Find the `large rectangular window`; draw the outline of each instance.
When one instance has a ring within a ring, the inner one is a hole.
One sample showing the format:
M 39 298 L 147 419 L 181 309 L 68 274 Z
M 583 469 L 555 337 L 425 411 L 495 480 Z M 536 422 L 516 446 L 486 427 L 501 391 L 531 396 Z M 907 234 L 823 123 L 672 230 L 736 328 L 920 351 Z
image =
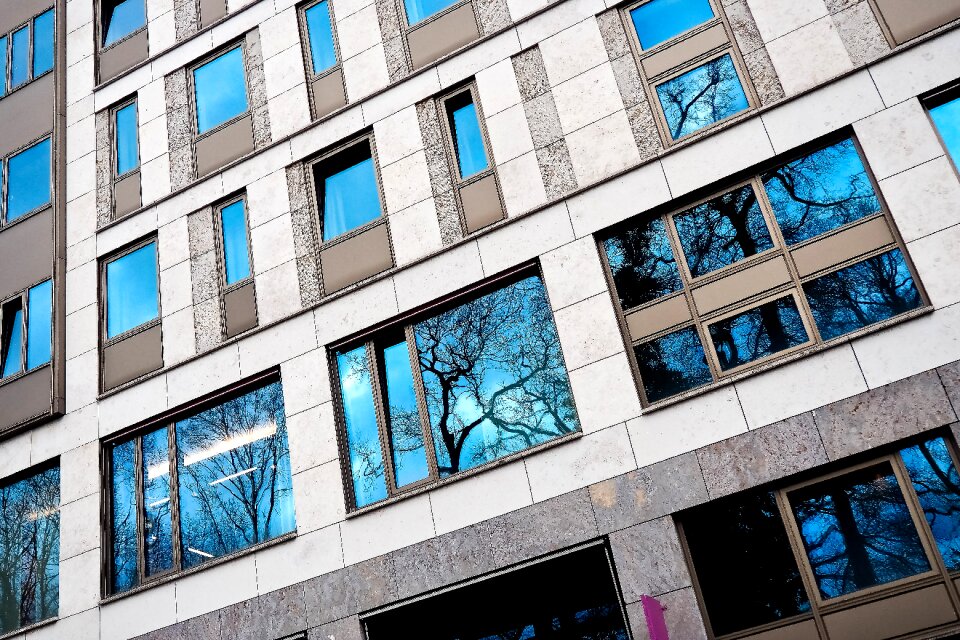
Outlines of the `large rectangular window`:
M 32 287 L 0 306 L 0 378 L 8 378 L 20 373 L 30 371 L 49 362 L 51 358 L 52 324 L 52 282 L 47 280 Z
M 60 467 L 50 467 L 13 482 L 7 482 L 0 489 L 0 600 L 4 604 L 0 609 L 0 633 L 5 634 L 56 616 L 59 604 L 60 500 Z
M 5 195 L 3 203 L 4 222 L 9 223 L 28 214 L 49 206 L 51 199 L 51 138 L 46 138 L 7 157 L 0 168 L 0 178 L 4 178 Z
M 111 339 L 143 325 L 159 317 L 159 299 L 156 242 L 152 241 L 134 248 L 107 262 L 104 269 L 105 309 L 105 334 L 107 339 Z
M 314 171 L 316 190 L 321 219 L 322 240 L 327 241 L 372 222 L 383 215 L 375 165 L 369 140 L 364 140 L 314 164 Z
M 145 0 L 100 0 L 99 9 L 100 9 L 101 43 L 103 47 L 107 47 L 123 39 L 146 26 L 146 5 Z
M 422 484 L 438 481 L 580 430 L 560 346 L 543 283 L 537 275 L 524 274 L 496 284 L 497 288 L 470 300 L 450 303 L 445 311 L 382 332 L 372 340 L 336 348 L 334 354 L 343 424 L 342 438 L 349 455 L 350 490 L 353 506 L 360 508 Z
M 291 476 L 281 383 L 260 380 L 233 392 L 225 392 L 205 403 L 203 408 L 162 421 L 133 437 L 107 445 L 109 506 L 110 590 L 114 593 L 125 591 L 161 576 L 200 565 L 212 559 L 233 554 L 295 531 L 295 522 Z
M 723 192 L 669 214 L 626 224 L 602 240 L 610 278 L 621 304 L 646 402 L 655 403 L 711 384 L 766 361 L 854 334 L 924 306 L 924 299 L 899 241 L 853 140 L 849 137 L 776 167 Z
M 195 107 L 197 134 L 203 134 L 247 112 L 248 108 L 248 99 L 242 46 L 237 46 L 192 70 L 194 103 Z
M 50 9 L 18 27 L 8 34 L 3 34 L 0 38 L 0 97 L 13 90 L 39 77 L 53 69 L 54 65 L 55 39 L 55 9 Z

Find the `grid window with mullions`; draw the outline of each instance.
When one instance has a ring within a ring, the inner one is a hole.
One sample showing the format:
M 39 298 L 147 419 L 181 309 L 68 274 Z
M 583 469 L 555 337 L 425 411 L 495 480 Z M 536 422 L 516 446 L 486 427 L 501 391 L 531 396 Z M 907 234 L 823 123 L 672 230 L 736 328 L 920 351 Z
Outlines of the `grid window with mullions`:
M 652 404 L 707 386 L 764 363 L 855 333 L 926 305 L 900 243 L 852 138 L 845 138 L 773 168 L 717 194 L 667 215 L 632 223 L 602 240 L 610 277 L 620 302 L 646 404 Z
M 39 77 L 53 69 L 54 63 L 55 14 L 52 8 L 28 21 L 11 32 L 0 37 L 0 97 L 13 90 Z

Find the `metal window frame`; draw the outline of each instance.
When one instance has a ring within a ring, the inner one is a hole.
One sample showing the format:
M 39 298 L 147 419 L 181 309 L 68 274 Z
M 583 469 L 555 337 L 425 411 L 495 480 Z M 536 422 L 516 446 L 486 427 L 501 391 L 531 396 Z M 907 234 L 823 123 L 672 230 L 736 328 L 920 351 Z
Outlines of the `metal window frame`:
M 744 172 L 727 182 L 709 186 L 693 199 L 677 205 L 675 201 L 646 216 L 635 217 L 595 235 L 610 293 L 618 318 L 635 382 L 644 410 L 661 408 L 713 390 L 769 368 L 855 339 L 932 311 L 931 302 L 859 143 L 852 131 L 845 129 L 815 141 Z M 847 139 L 852 140 L 880 206 L 879 211 L 793 245 L 786 244 L 762 181 L 763 174 Z M 821 337 L 803 287 L 806 283 L 895 249 L 900 250 L 922 302 L 918 308 L 828 340 Z M 676 229 L 674 217 L 748 184 L 752 185 L 774 247 L 695 278 L 691 278 L 686 257 Z M 637 219 L 662 218 L 681 282 L 679 290 L 625 310 L 620 303 L 610 263 L 603 245 L 605 240 L 637 224 Z M 778 298 L 792 291 L 808 332 L 809 342 L 726 371 L 720 370 L 708 326 L 718 320 L 749 310 L 764 300 Z M 698 333 L 712 378 L 711 382 L 656 401 L 648 400 L 635 351 L 636 347 L 691 326 Z M 893 241 L 870 251 L 844 260 L 804 276 L 800 275 L 793 258 L 796 251 L 877 219 L 883 219 L 891 233 Z M 696 289 L 766 262 L 780 259 L 785 261 L 790 276 L 787 282 L 757 294 L 746 295 L 707 313 L 698 312 L 693 293 Z M 626 317 L 682 295 L 685 299 L 691 318 L 636 339 L 631 336 Z
M 148 11 L 147 0 L 142 0 L 144 7 L 144 24 L 136 29 L 116 40 L 108 45 L 104 45 L 103 42 L 106 32 L 103 21 L 105 14 L 103 7 L 105 0 L 96 0 L 94 4 L 94 38 L 95 52 L 98 54 L 111 49 L 140 34 L 148 29 L 150 17 Z
M 54 206 L 57 174 L 56 168 L 57 154 L 54 145 L 54 137 L 52 132 L 47 132 L 0 158 L 0 200 L 0 231 L 38 213 Z M 21 214 L 14 221 L 7 221 L 7 204 L 10 180 L 9 171 L 9 164 L 10 160 L 43 142 L 48 140 L 50 144 L 50 180 L 49 184 L 50 200 L 47 202 Z
M 139 135 L 139 112 L 138 97 L 135 95 L 118 103 L 109 109 L 109 126 L 111 143 L 110 148 L 112 182 L 116 183 L 138 171 L 141 167 Z M 134 129 L 137 145 L 137 163 L 135 167 L 123 173 L 118 172 L 119 150 L 119 143 L 116 118 L 119 111 L 132 105 L 134 108 L 135 120 Z
M 921 104 L 933 130 L 934 130 L 938 140 L 956 175 L 960 180 L 960 157 L 954 158 L 951 154 L 942 135 L 938 126 L 932 117 L 931 110 L 935 108 L 954 101 L 960 102 L 960 83 L 953 81 L 926 94 L 920 97 Z
M 28 368 L 27 358 L 28 340 L 30 290 L 50 280 L 52 288 L 52 276 L 33 282 L 19 292 L 12 295 L 0 302 L 0 366 L 1 368 L 6 354 L 1 351 L 5 342 L 3 332 L 6 311 L 8 306 L 19 298 L 22 310 L 21 357 L 22 366 L 20 371 L 5 378 L 0 378 L 0 386 L 16 380 L 28 374 L 50 365 L 54 356 L 53 341 L 53 320 L 51 316 L 51 359 L 32 368 Z
M 26 373 L 26 356 L 28 323 L 27 314 L 27 291 L 24 290 L 0 302 L 0 380 L 4 383 L 22 376 Z M 13 313 L 15 319 L 17 310 L 21 312 L 20 325 L 20 337 L 19 354 L 20 369 L 15 373 L 3 378 L 2 371 L 13 345 L 8 344 L 8 336 L 4 335 L 8 319 L 7 314 Z
M 335 0 L 309 0 L 296 8 L 302 55 L 307 78 L 308 89 L 317 80 L 333 74 L 344 66 L 340 48 L 339 39 L 335 14 Z M 306 11 L 324 1 L 327 3 L 331 26 L 331 33 L 336 61 L 334 65 L 318 73 L 314 71 L 311 46 L 311 37 L 306 18 Z M 314 104 L 313 91 L 307 90 L 311 111 L 315 113 L 316 108 Z M 344 96 L 347 96 L 345 77 L 341 77 Z
M 251 102 L 250 79 L 248 79 L 246 42 L 245 33 L 237 38 L 221 46 L 197 60 L 186 66 L 188 101 L 190 116 L 190 123 L 192 138 L 193 163 L 194 177 L 196 174 L 196 142 L 207 138 L 252 114 L 253 110 Z M 195 80 L 195 72 L 206 65 L 238 49 L 240 50 L 243 69 L 243 75 L 244 89 L 247 106 L 246 110 L 217 125 L 202 133 L 199 132 L 197 94 Z
M 213 217 L 214 233 L 218 264 L 218 270 L 220 281 L 221 298 L 227 293 L 240 288 L 253 281 L 255 273 L 252 250 L 251 234 L 249 222 L 249 208 L 246 193 L 241 192 L 213 205 Z M 227 283 L 225 246 L 222 222 L 222 210 L 238 202 L 243 204 L 245 226 L 244 224 L 246 251 L 251 272 L 245 277 L 231 284 Z
M 160 292 L 160 272 L 158 255 L 159 243 L 155 233 L 128 245 L 121 249 L 99 259 L 98 296 L 99 303 L 100 351 L 101 355 L 104 349 L 142 332 L 162 324 L 162 302 Z M 157 257 L 155 264 L 155 273 L 157 285 L 156 295 L 157 301 L 157 316 L 137 326 L 130 328 L 115 336 L 108 338 L 107 323 L 107 315 L 108 307 L 106 273 L 109 264 L 123 258 L 140 249 L 150 245 L 155 244 L 154 252 Z M 101 380 L 103 376 L 101 356 Z

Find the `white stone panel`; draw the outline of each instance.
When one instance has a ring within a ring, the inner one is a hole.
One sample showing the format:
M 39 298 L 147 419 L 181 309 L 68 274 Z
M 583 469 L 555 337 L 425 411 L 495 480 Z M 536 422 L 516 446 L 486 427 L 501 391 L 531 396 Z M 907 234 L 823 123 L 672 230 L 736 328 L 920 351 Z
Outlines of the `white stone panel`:
M 625 175 L 592 188 L 589 192 L 576 195 L 568 200 L 568 207 L 576 236 L 582 237 L 670 200 L 671 194 L 661 162 L 652 162 L 638 168 Z M 678 173 L 683 167 L 678 165 Z M 686 180 L 693 180 L 692 176 Z
M 960 225 L 956 225 L 907 244 L 908 253 L 912 258 L 920 279 L 933 305 L 938 309 L 960 302 L 960 280 L 957 276 L 958 249 L 960 249 Z
M 494 157 L 497 164 L 502 165 L 526 153 L 533 151 L 534 147 L 524 109 L 520 103 L 487 118 L 487 132 Z
M 410 155 L 424 148 L 424 143 L 422 138 L 416 108 L 413 104 L 374 124 L 374 131 L 376 143 L 378 160 L 381 167 L 389 165 Z
M 434 198 L 429 198 L 390 216 L 390 230 L 396 265 L 402 266 L 443 248 L 443 246 Z
M 489 469 L 463 481 L 449 483 L 431 492 L 430 499 L 438 536 L 468 526 L 526 506 L 533 503 L 530 487 L 523 461 L 516 461 L 506 465 Z
M 389 213 L 398 212 L 415 204 L 431 198 L 432 194 L 430 179 L 425 153 L 420 151 L 388 166 L 380 168 L 380 174 L 383 186 L 386 209 Z
M 787 97 L 818 85 L 853 68 L 853 64 L 834 23 L 830 17 L 824 17 L 819 20 L 790 33 L 767 44 L 767 50 Z
M 532 151 L 506 163 L 498 163 L 497 169 L 499 177 L 507 215 L 512 216 L 525 212 L 537 207 L 546 202 L 547 198 L 537 159 Z
M 508 108 L 521 103 L 521 97 L 511 59 L 505 59 L 477 73 L 476 80 L 479 97 L 484 113 L 487 118 Z
M 641 404 L 626 352 L 621 353 L 570 372 L 569 377 L 576 407 L 583 431 L 588 433 L 637 417 L 641 412 Z
M 819 19 L 828 15 L 828 10 L 823 0 L 748 0 L 749 7 L 764 42 L 769 42 Z
M 494 274 L 505 270 L 557 247 L 573 239 L 573 232 L 565 204 L 561 203 L 520 219 L 513 223 L 484 235 L 477 240 L 485 274 Z
M 419 495 L 399 502 L 385 509 L 375 510 L 342 523 L 341 527 L 345 564 L 350 565 L 422 541 L 435 535 L 428 495 Z
M 960 202 L 960 182 L 950 160 L 944 156 L 880 181 L 880 188 L 903 238 L 908 242 L 960 223 L 960 208 L 956 203 Z
M 624 346 L 617 318 L 609 295 L 602 293 L 559 310 L 554 315 L 565 359 L 568 369 L 574 370 L 610 356 L 623 352 Z
M 580 186 L 584 187 L 623 170 L 640 162 L 640 156 L 625 111 L 621 110 L 605 118 L 567 135 L 566 141 L 574 171 Z
M 900 172 L 943 155 L 943 148 L 927 114 L 918 100 L 912 99 L 888 108 L 854 124 L 854 130 L 866 157 L 868 163 L 875 177 L 881 180 Z
M 608 286 L 602 263 L 595 240 L 591 236 L 571 242 L 541 255 L 540 260 L 546 286 L 551 305 L 554 310 L 563 308 L 597 294 L 608 292 Z
M 253 597 L 257 595 L 256 569 L 255 556 L 247 555 L 203 570 L 180 579 L 176 583 L 177 621 L 186 620 Z
M 545 67 L 551 86 L 555 87 L 566 81 L 608 61 L 607 55 L 596 19 L 592 16 L 540 42 L 539 45 Z
M 301 302 L 298 275 L 295 261 L 290 261 L 268 271 L 256 274 L 256 290 L 258 317 L 261 326 L 285 317 L 301 309 Z
M 348 60 L 343 63 L 343 68 L 348 96 L 351 101 L 356 101 L 386 86 L 389 82 L 389 75 L 383 45 L 377 45 Z

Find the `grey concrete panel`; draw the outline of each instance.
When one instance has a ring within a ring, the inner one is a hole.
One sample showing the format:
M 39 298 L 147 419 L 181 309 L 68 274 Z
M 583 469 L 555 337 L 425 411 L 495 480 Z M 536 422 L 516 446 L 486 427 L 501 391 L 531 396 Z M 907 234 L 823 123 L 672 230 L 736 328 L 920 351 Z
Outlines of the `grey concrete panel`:
M 337 70 L 314 81 L 311 86 L 313 97 L 316 118 L 320 118 L 345 105 L 347 101 L 343 82 L 342 69 Z
M 691 581 L 675 525 L 671 517 L 662 517 L 610 534 L 610 541 L 625 602 L 630 603 L 638 601 L 642 595 L 656 596 L 690 586 Z
M 890 51 L 890 46 L 883 33 L 875 13 L 867 0 L 861 0 L 861 2 L 833 15 L 833 21 L 853 63 L 858 66 L 872 62 Z
M 141 175 L 139 170 L 131 173 L 115 183 L 114 190 L 115 212 L 115 217 L 119 218 L 141 207 Z
M 321 625 L 356 614 L 360 611 L 378 607 L 395 600 L 397 592 L 392 571 L 392 564 L 387 556 L 379 556 L 368 560 L 309 580 L 304 583 L 304 594 L 308 625 L 312 627 Z
M 0 230 L 0 256 L 3 256 L 3 267 L 0 271 L 0 299 L 5 299 L 42 279 L 51 277 L 53 268 L 53 209 L 49 208 Z
M 325 294 L 330 294 L 392 267 L 394 263 L 390 248 L 387 222 L 386 221 L 355 236 L 321 250 L 320 257 L 322 280 Z
M 754 51 L 744 56 L 744 61 L 749 75 L 762 105 L 766 106 L 784 98 L 785 94 L 774 66 L 765 46 Z
M 53 130 L 54 112 L 54 73 L 48 73 L 39 79 L 31 82 L 0 100 L 0 121 L 3 127 L 3 134 L 0 138 L 0 156 L 5 156 Z
M 203 28 L 226 16 L 227 12 L 226 0 L 199 0 L 199 27 Z
M 0 33 L 6 33 L 11 31 L 34 16 L 37 15 L 54 6 L 53 0 L 10 0 L 0 3 Z
M 694 589 L 690 586 L 673 592 L 661 595 L 657 599 L 663 608 L 664 620 L 672 638 L 680 640 L 708 640 L 703 619 L 698 606 Z M 649 633 L 642 605 L 637 602 L 627 606 L 627 613 L 634 636 L 634 640 L 649 640 Z M 815 635 L 810 638 L 819 638 Z
M 398 599 L 404 599 L 436 588 L 447 583 L 447 568 L 441 563 L 438 549 L 440 545 L 435 537 L 418 544 L 409 546 L 389 554 L 389 558 L 392 565 L 393 579 L 396 586 Z
M 960 415 L 960 361 L 940 367 L 937 371 L 954 411 Z
M 860 640 L 883 640 L 905 635 L 957 620 L 957 614 L 944 585 L 934 585 L 926 588 L 902 594 L 835 613 L 823 616 L 825 626 L 831 638 L 856 638 Z
M 914 0 L 907 2 L 900 0 L 876 0 L 877 5 L 895 41 L 900 45 L 905 42 L 960 17 L 960 0 Z
M 29 419 L 50 413 L 52 409 L 52 366 L 43 366 L 16 380 L 0 385 L 0 432 L 22 423 Z
M 696 34 L 643 59 L 642 63 L 644 70 L 649 77 L 654 77 L 690 61 L 728 42 L 727 34 L 723 25 L 718 24 Z
M 466 227 L 468 234 L 503 219 L 505 215 L 500 198 L 495 173 L 461 188 L 460 193 Z
M 161 331 L 159 324 L 151 328 L 128 337 L 103 349 L 103 389 L 108 390 L 163 367 Z
M 365 640 L 365 636 L 358 616 L 354 615 L 346 618 L 331 622 L 309 630 L 307 636 L 307 640 L 329 640 L 332 638 L 336 640 Z
M 408 33 L 408 44 L 413 68 L 417 69 L 436 60 L 449 53 L 456 50 L 480 37 L 477 21 L 472 4 L 466 4 L 420 26 Z
M 116 76 L 149 57 L 148 31 L 144 28 L 143 30 L 121 42 L 107 49 L 100 51 L 98 56 L 99 82 L 102 83 Z
M 196 160 L 198 177 L 203 176 L 225 165 L 250 153 L 254 150 L 252 115 L 248 115 L 242 118 L 204 138 L 197 140 L 196 145 Z
M 300 583 L 261 595 L 257 599 L 256 610 L 262 629 L 260 638 L 281 638 L 301 631 L 307 627 L 303 584 Z M 224 637 L 237 638 L 241 636 L 226 635 L 226 617 L 224 623 Z
M 258 322 L 256 303 L 254 282 L 252 281 L 224 295 L 225 336 L 229 338 L 257 326 Z

